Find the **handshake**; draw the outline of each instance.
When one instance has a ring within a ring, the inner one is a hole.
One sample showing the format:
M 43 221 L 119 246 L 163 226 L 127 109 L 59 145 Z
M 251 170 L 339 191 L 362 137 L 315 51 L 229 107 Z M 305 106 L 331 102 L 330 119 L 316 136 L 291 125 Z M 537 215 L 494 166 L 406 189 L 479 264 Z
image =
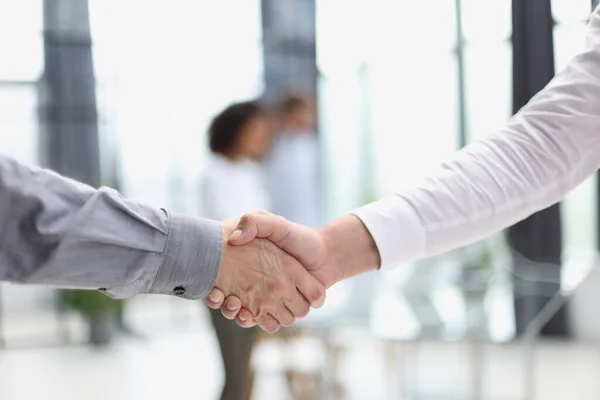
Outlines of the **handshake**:
M 314 230 L 262 211 L 245 214 L 240 220 L 223 220 L 224 245 L 220 271 L 213 290 L 205 300 L 208 306 L 214 309 L 220 308 L 227 319 L 235 319 L 241 327 L 251 327 L 258 324 L 265 331 L 274 333 L 282 326 L 291 326 L 297 317 L 301 318 L 307 315 L 311 307 L 318 308 L 324 304 L 327 289 L 337 282 L 363 272 L 379 268 L 380 262 L 379 253 L 373 239 L 358 217 L 351 215 L 341 218 L 321 228 Z

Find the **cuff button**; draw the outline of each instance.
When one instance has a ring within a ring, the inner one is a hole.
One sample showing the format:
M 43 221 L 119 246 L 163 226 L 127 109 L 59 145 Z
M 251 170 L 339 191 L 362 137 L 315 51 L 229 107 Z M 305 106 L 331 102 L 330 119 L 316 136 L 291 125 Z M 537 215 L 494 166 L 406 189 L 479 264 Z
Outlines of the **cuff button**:
M 180 296 L 184 294 L 185 292 L 185 288 L 182 286 L 177 286 L 179 287 L 175 287 L 174 290 L 175 295 Z

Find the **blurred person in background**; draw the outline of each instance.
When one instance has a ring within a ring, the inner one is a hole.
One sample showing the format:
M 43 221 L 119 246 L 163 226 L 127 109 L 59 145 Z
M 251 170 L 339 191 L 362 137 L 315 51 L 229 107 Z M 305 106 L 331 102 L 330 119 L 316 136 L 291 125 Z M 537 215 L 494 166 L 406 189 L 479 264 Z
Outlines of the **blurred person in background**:
M 202 216 L 210 219 L 223 220 L 233 216 L 240 216 L 249 210 L 260 208 L 269 210 L 271 202 L 266 188 L 261 162 L 270 148 L 272 135 L 271 123 L 267 115 L 256 101 L 250 101 L 230 105 L 214 118 L 209 128 L 209 144 L 212 155 L 201 179 Z M 221 396 L 221 400 L 241 400 L 250 398 L 252 380 L 249 367 L 252 347 L 255 337 L 256 330 L 243 330 L 232 321 L 225 319 L 219 310 L 210 310 L 213 325 L 218 338 L 225 371 L 225 384 Z
M 271 211 L 291 221 L 315 228 L 319 227 L 322 223 L 322 203 L 319 178 L 319 148 L 315 130 L 316 117 L 313 104 L 306 98 L 294 95 L 288 95 L 281 103 L 279 107 L 279 120 L 280 126 L 278 134 L 274 142 L 272 151 L 267 160 L 268 186 L 272 201 Z

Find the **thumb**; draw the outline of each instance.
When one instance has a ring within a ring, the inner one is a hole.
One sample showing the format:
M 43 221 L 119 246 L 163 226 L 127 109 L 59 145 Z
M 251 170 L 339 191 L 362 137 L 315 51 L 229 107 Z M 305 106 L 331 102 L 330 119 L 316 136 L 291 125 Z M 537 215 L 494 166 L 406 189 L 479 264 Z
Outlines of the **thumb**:
M 245 214 L 239 221 L 237 226 L 230 236 L 228 242 L 233 245 L 244 245 L 250 242 L 257 237 L 258 229 L 256 223 L 254 222 L 251 214 Z
M 283 218 L 260 211 L 245 214 L 240 220 L 236 228 L 229 238 L 229 243 L 233 245 L 244 245 L 256 238 L 266 238 L 277 244 L 278 240 L 286 236 L 289 231 L 289 226 Z

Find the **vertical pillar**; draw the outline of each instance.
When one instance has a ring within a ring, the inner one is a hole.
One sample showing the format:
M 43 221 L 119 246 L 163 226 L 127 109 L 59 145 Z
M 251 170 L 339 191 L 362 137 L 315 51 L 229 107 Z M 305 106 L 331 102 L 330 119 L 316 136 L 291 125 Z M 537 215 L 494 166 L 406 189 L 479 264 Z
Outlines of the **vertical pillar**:
M 317 78 L 316 55 L 316 9 L 315 0 L 262 0 L 262 16 L 265 88 L 265 100 L 270 103 L 278 100 L 283 93 L 290 90 L 300 90 L 305 94 L 316 98 Z
M 596 173 L 597 185 L 596 193 L 597 215 L 596 224 L 597 234 L 597 242 L 596 247 L 600 252 L 600 173 Z M 600 0 L 591 0 L 591 6 L 592 12 L 594 11 L 600 2 Z
M 56 0 L 44 0 L 44 42 L 45 70 L 40 83 L 41 159 L 46 166 L 60 173 L 95 186 L 100 184 L 100 162 L 95 87 L 88 5 L 88 1 Z
M 468 141 L 467 128 L 466 105 L 465 69 L 465 58 L 464 54 L 465 42 L 463 31 L 462 12 L 462 0 L 455 0 L 456 24 L 456 52 L 458 88 L 458 111 L 459 133 L 458 144 L 459 148 L 466 146 Z
M 510 228 L 509 237 L 513 250 L 532 262 L 525 261 L 520 257 L 515 257 L 515 286 L 517 291 L 527 290 L 538 294 L 531 293 L 525 296 L 515 293 L 515 313 L 518 333 L 523 333 L 532 318 L 544 307 L 552 293 L 559 293 L 560 283 L 562 242 L 559 204 L 541 211 Z M 513 0 L 512 5 L 513 33 L 513 109 L 515 113 L 522 107 L 554 77 L 553 22 L 550 0 Z M 563 308 L 548 323 L 542 330 L 542 334 L 564 336 L 568 334 L 566 312 Z M 520 277 L 543 273 L 544 281 L 549 279 L 557 283 L 541 283 L 525 286 Z M 540 271 L 534 264 L 544 262 L 544 271 Z
M 96 83 L 93 65 L 88 0 L 44 0 L 43 18 L 44 22 L 44 48 L 45 70 L 39 85 L 40 119 L 40 158 L 44 165 L 64 175 L 96 187 L 101 186 L 100 148 L 98 130 L 98 116 L 96 102 Z M 87 299 L 97 297 L 107 302 L 114 302 L 98 292 L 73 291 L 68 294 L 73 298 Z M 62 340 L 66 341 L 70 339 L 69 329 L 64 318 L 60 318 L 63 314 L 62 303 L 59 308 L 60 327 Z M 117 310 L 116 318 L 123 314 L 120 307 L 106 306 L 109 311 Z M 95 326 L 90 322 L 90 330 Z

